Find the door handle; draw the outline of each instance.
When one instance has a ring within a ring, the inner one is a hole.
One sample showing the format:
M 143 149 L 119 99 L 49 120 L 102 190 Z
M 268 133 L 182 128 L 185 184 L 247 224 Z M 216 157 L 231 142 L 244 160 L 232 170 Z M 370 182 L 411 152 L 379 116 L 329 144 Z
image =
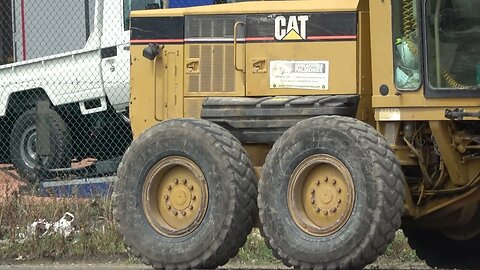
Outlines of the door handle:
M 253 65 L 253 73 L 267 73 L 266 66 L 266 59 L 252 59 Z
M 194 58 L 192 59 L 188 59 L 186 65 L 186 73 L 188 74 L 195 73 L 199 73 L 200 71 L 200 59 Z
M 238 67 L 237 50 L 237 43 L 238 31 L 238 27 L 241 25 L 245 25 L 245 23 L 243 22 L 236 22 L 234 26 L 234 66 L 236 71 L 239 71 L 244 72 L 244 69 Z

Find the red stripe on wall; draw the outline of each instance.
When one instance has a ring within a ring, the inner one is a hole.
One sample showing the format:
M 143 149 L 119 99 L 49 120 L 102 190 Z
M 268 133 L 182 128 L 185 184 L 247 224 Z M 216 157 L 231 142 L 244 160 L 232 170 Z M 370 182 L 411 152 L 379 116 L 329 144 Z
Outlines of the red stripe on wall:
M 21 20 L 22 38 L 22 48 L 23 60 L 26 60 L 26 40 L 25 21 L 25 0 L 21 0 Z

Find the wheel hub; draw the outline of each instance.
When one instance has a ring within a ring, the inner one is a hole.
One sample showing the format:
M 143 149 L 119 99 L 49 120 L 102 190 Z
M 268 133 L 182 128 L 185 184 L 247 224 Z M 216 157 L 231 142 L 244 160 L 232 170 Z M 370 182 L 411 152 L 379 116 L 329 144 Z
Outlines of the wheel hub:
M 352 178 L 348 170 L 342 162 L 334 157 L 327 155 L 315 155 L 306 159 L 299 164 L 292 175 L 288 190 L 288 200 L 289 210 L 294 221 L 300 229 L 314 236 L 324 236 L 333 234 L 341 228 L 348 220 L 353 209 L 354 199 L 354 190 Z
M 181 157 L 169 157 L 157 163 L 150 171 L 145 182 L 143 195 L 144 211 L 150 224 L 160 233 L 167 236 L 177 237 L 187 235 L 197 228 L 201 222 L 205 214 L 208 202 L 207 185 L 201 170 L 191 160 Z

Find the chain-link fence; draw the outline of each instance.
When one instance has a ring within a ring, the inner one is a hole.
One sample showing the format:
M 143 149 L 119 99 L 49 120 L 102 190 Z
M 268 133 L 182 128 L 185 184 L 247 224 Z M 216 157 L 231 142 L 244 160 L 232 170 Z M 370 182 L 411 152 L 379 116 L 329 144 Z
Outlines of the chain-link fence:
M 20 181 L 32 183 L 101 177 L 114 175 L 120 159 L 132 139 L 128 115 L 129 93 L 129 11 L 151 8 L 179 7 L 233 2 L 228 0 L 163 0 L 0 0 L 0 184 Z

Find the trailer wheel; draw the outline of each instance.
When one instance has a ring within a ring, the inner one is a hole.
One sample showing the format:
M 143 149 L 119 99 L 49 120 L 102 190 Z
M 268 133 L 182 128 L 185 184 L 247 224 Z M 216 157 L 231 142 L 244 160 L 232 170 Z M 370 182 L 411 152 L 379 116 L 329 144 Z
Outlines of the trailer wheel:
M 446 236 L 449 235 L 437 230 L 403 228 L 403 230 L 408 240 L 409 245 L 416 253 L 419 258 L 425 261 L 427 265 L 433 268 L 446 269 L 454 268 L 459 269 L 480 269 L 480 259 L 478 255 L 478 251 L 480 248 L 480 234 L 467 238 L 460 238 L 456 239 Z
M 35 107 L 18 116 L 11 133 L 10 142 L 10 158 L 19 175 L 33 183 L 41 177 L 47 177 L 38 175 L 35 169 L 37 155 L 36 152 L 37 144 L 36 121 L 37 113 Z M 43 160 L 43 166 L 48 169 L 57 168 L 68 168 L 71 166 L 70 145 L 70 133 L 64 121 L 54 110 L 49 110 L 50 132 L 50 144 L 51 156 Z
M 385 251 L 388 244 L 394 239 L 395 231 L 399 228 L 403 211 L 403 175 L 396 157 L 383 138 L 370 126 L 355 119 L 344 117 L 329 116 L 308 119 L 299 123 L 287 131 L 274 145 L 265 162 L 263 175 L 259 185 L 259 195 L 258 202 L 263 233 L 269 246 L 273 249 L 275 256 L 283 261 L 285 265 L 306 269 L 349 269 L 363 267 L 372 262 Z
M 115 216 L 119 223 L 120 231 L 124 237 L 124 241 L 134 255 L 140 258 L 143 262 L 156 268 L 166 269 L 215 268 L 226 263 L 237 254 L 240 247 L 244 245 L 247 235 L 251 232 L 256 211 L 256 191 L 253 168 L 243 148 L 236 138 L 219 126 L 204 120 L 181 119 L 163 122 L 147 130 L 133 143 L 124 156 L 118 170 L 118 178 L 114 190 Z

